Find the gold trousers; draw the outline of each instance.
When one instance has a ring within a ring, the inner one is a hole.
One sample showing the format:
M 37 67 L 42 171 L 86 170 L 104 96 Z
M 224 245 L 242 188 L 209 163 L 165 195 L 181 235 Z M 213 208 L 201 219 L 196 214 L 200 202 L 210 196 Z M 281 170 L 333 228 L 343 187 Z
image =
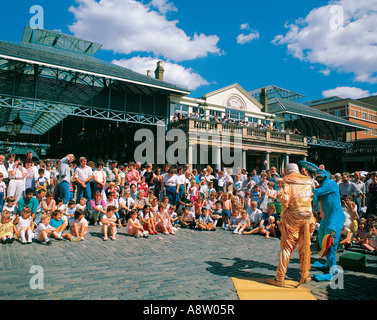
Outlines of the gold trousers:
M 298 249 L 300 264 L 300 271 L 302 279 L 304 279 L 309 275 L 310 265 L 310 235 L 314 232 L 315 224 L 315 220 L 311 213 L 307 217 L 296 213 L 291 213 L 288 208 L 287 210 L 282 218 L 280 227 L 281 229 L 281 237 L 279 259 L 278 267 L 276 273 L 276 280 L 280 281 L 284 280 L 292 253 L 298 245 Z

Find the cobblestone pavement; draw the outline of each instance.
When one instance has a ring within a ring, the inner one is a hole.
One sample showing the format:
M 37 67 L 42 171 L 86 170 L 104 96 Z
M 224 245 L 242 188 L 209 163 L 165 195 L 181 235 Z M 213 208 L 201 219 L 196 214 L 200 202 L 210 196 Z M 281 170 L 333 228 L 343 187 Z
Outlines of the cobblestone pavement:
M 0 285 L 1 299 L 6 300 L 80 299 L 161 300 L 239 300 L 231 277 L 274 277 L 276 268 L 279 249 L 279 240 L 275 238 L 267 239 L 259 235 L 236 235 L 218 228 L 215 232 L 196 231 L 184 229 L 177 231 L 176 235 L 152 235 L 148 239 L 127 237 L 125 228 L 118 229 L 117 240 L 104 242 L 100 234 L 100 227 L 90 226 L 84 242 L 61 242 L 54 240 L 52 247 L 35 243 L 22 245 L 18 240 L 12 244 L 0 245 Z M 344 289 L 331 289 L 329 283 L 313 282 L 303 285 L 311 290 L 315 297 L 321 300 L 377 299 L 377 256 L 367 255 L 368 266 L 360 272 L 344 271 Z M 293 254 L 286 278 L 299 280 L 299 263 L 297 249 Z M 43 270 L 43 289 L 31 289 L 30 283 L 36 283 L 32 266 L 41 266 Z M 313 255 L 312 262 L 319 256 Z

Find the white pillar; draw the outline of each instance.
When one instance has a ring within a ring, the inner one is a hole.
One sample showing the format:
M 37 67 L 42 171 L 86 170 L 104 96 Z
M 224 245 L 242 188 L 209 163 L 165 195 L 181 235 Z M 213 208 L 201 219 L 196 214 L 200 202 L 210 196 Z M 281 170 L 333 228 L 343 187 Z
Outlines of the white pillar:
M 263 165 L 265 170 L 269 170 L 270 168 L 270 152 L 266 152 L 264 153 L 265 159 L 264 159 L 267 163 L 265 164 L 264 162 Z
M 193 168 L 194 160 L 193 149 L 192 145 L 189 144 L 188 147 L 187 156 L 189 167 L 190 165 L 190 170 L 194 169 Z
M 214 146 L 212 150 L 212 155 L 213 165 L 216 170 L 221 170 L 221 148 L 218 146 Z
M 246 150 L 242 150 L 242 169 L 245 169 L 246 171 L 247 159 L 247 154 Z

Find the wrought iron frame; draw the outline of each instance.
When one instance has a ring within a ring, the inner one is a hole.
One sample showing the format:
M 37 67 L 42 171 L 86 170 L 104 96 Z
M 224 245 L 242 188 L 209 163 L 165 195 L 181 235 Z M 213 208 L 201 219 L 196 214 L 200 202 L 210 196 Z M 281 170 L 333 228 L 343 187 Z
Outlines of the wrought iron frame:
M 352 142 L 344 142 L 327 140 L 323 139 L 319 139 L 311 137 L 307 137 L 307 143 L 308 145 L 326 147 L 340 149 L 349 149 L 353 147 L 354 143 Z

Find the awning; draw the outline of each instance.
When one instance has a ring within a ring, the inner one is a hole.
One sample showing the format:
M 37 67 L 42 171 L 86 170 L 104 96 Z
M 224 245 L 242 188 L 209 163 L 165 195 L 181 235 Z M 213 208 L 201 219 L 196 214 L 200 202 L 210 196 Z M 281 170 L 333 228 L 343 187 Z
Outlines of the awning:
M 369 130 L 369 128 L 358 124 L 316 109 L 303 104 L 283 99 L 273 98 L 269 99 L 268 110 L 269 113 L 283 115 L 287 124 L 288 124 L 292 127 L 297 127 L 301 133 L 307 136 L 317 136 L 327 134 L 331 135 L 336 139 L 338 138 L 339 134 L 364 130 Z

